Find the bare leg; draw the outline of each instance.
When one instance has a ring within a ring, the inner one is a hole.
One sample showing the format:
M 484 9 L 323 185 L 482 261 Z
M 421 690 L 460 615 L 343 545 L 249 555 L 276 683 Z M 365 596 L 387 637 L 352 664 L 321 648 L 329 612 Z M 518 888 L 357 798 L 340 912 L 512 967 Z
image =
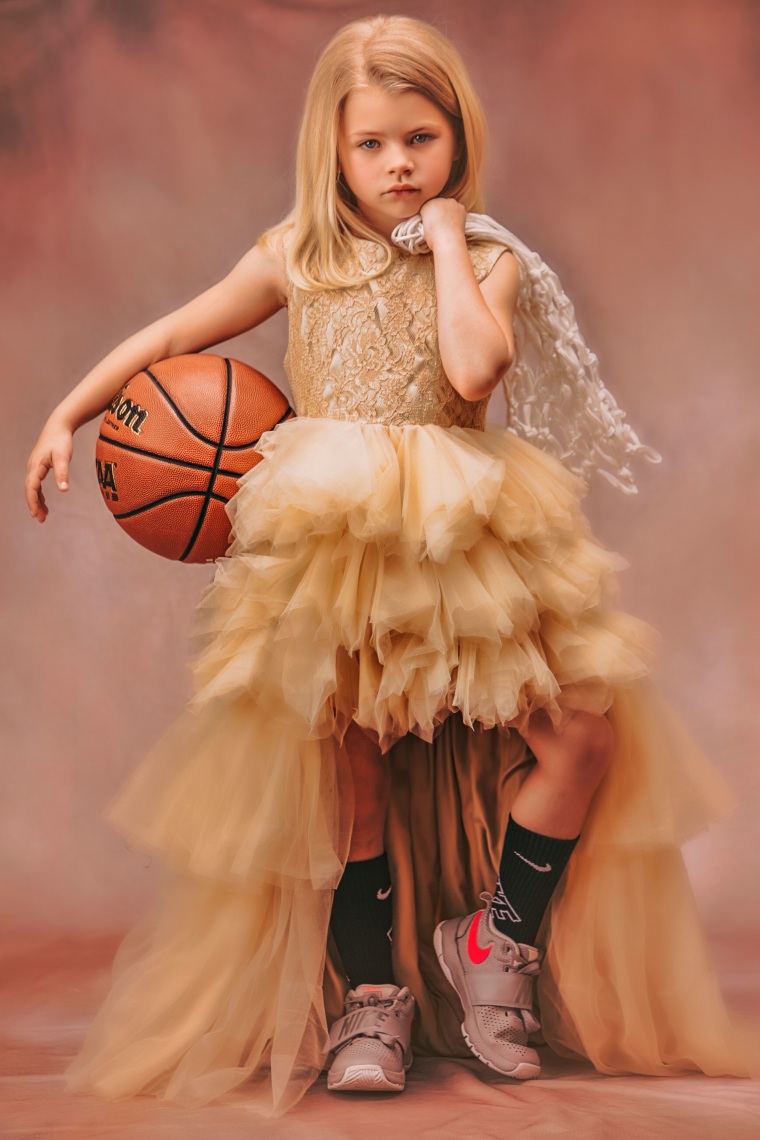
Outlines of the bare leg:
M 529 1044 L 529 1034 L 541 1027 L 531 1007 L 513 1003 L 516 989 L 515 971 L 522 975 L 520 983 L 528 993 L 539 968 L 541 952 L 535 941 L 548 904 L 575 846 L 595 790 L 601 780 L 612 756 L 613 732 L 608 719 L 577 711 L 558 734 L 545 712 L 532 717 L 527 731 L 521 734 L 537 758 L 514 799 L 504 836 L 494 891 L 485 911 L 443 921 L 436 929 L 435 947 L 444 971 L 463 1003 L 465 1038 L 475 1054 L 498 1071 L 522 1080 L 537 1077 L 541 1070 L 540 1056 Z M 493 1005 L 483 1001 L 492 995 Z
M 512 805 L 511 816 L 523 827 L 547 836 L 559 838 L 574 838 L 579 834 L 595 791 L 609 765 L 614 745 L 614 733 L 606 717 L 577 711 L 560 733 L 556 733 L 547 714 L 542 712 L 531 719 L 529 730 L 522 735 L 536 757 L 536 763 L 524 781 Z
M 354 823 L 348 859 L 354 861 L 370 859 L 383 853 L 385 820 L 390 792 L 390 765 L 387 755 L 382 754 L 378 745 L 368 737 L 356 722 L 352 722 L 346 732 L 343 743 L 347 753 L 351 769 L 354 787 Z

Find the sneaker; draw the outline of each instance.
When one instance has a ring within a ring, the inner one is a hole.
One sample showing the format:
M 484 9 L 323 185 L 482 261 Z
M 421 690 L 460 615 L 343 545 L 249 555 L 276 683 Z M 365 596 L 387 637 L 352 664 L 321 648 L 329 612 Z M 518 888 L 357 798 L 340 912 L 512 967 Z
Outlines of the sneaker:
M 406 1072 L 412 1064 L 410 1038 L 415 999 L 407 987 L 400 988 L 391 984 L 377 985 L 363 984 L 349 991 L 345 999 L 346 1014 L 332 1025 L 329 1038 L 330 1049 L 336 1054 L 327 1076 L 327 1089 L 333 1091 L 400 1091 L 404 1090 Z
M 538 974 L 543 953 L 538 947 L 514 941 L 495 927 L 491 917 L 492 896 L 484 892 L 480 897 L 489 903 L 485 909 L 465 917 L 446 920 L 437 925 L 434 936 L 435 949 L 444 974 L 459 996 L 464 1012 L 462 1030 L 469 1048 L 483 1063 L 505 1075 L 522 1080 L 540 1077 L 541 1068 L 538 1052 L 527 1044 L 529 1033 L 541 1028 L 533 1012 L 533 980 Z

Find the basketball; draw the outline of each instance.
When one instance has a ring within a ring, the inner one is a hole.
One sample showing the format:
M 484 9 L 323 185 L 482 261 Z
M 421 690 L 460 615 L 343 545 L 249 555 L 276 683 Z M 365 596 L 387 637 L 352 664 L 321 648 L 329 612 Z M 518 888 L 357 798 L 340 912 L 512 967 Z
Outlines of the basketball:
M 261 435 L 295 414 L 282 392 L 262 373 L 240 361 L 204 353 L 175 356 L 155 363 L 131 378 L 115 396 L 103 418 L 96 446 L 97 476 L 104 502 L 124 531 L 139 544 L 164 557 L 189 563 L 209 562 L 223 555 L 229 545 L 230 521 L 224 507 L 237 490 L 237 481 L 262 458 L 257 449 Z

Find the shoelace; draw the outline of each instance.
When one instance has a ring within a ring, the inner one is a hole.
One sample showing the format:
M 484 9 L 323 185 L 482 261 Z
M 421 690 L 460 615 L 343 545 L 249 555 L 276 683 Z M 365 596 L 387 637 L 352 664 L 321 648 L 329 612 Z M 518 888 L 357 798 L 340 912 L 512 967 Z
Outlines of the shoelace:
M 399 1007 L 403 1007 L 407 1004 L 409 992 L 404 993 L 404 989 L 400 988 L 398 993 L 394 996 L 382 999 L 380 999 L 374 994 L 370 994 L 365 999 L 358 998 L 348 1001 L 346 1005 L 346 1012 L 351 1012 L 358 1008 L 365 1008 L 368 1006 L 382 1006 L 383 1008 L 392 1009 Z
M 370 1007 L 381 1007 L 393 1010 L 405 1007 L 409 1003 L 410 991 L 405 988 L 401 988 L 398 994 L 392 997 L 380 999 L 375 994 L 371 994 L 365 999 L 358 998 L 345 1001 L 345 1017 L 358 1010 Z M 380 1031 L 374 1031 L 371 1036 L 379 1040 L 386 1046 L 403 1055 L 404 1047 L 400 1041 L 391 1034 L 386 1034 Z M 346 1046 L 353 1042 L 346 1042 Z
M 385 1008 L 392 1008 L 399 997 L 394 997 L 380 1000 L 375 995 L 371 995 L 365 999 L 355 999 L 346 1003 L 347 1012 L 357 1008 L 365 1008 L 368 1006 L 381 1006 Z

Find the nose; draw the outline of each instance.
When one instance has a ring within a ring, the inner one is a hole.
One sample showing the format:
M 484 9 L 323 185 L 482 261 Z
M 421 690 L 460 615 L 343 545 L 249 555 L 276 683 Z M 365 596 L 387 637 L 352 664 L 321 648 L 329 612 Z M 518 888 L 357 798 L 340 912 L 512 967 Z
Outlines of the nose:
M 396 144 L 389 147 L 387 153 L 387 166 L 388 172 L 392 174 L 399 173 L 410 173 L 414 168 L 414 163 L 409 148 L 404 144 Z

